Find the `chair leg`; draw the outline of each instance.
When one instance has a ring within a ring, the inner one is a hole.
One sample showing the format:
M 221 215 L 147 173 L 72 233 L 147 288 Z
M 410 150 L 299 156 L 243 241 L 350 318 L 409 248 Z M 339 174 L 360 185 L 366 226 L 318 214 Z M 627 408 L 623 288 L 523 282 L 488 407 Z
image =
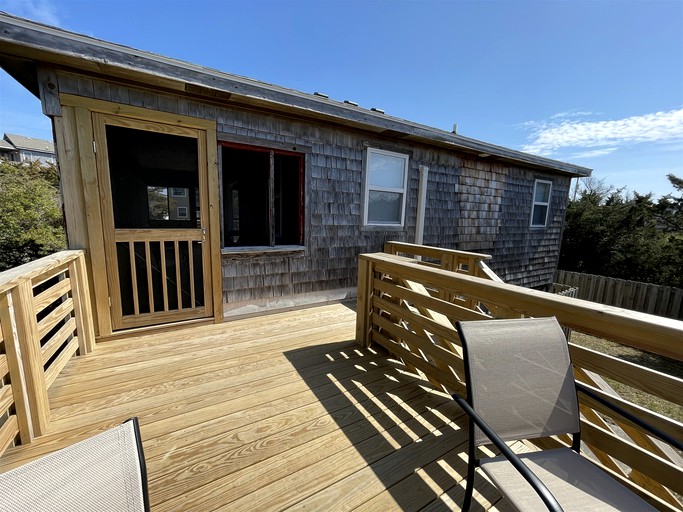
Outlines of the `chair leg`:
M 468 463 L 467 480 L 466 485 L 466 489 L 462 507 L 461 510 L 464 512 L 470 509 L 473 492 L 476 465 L 472 456 L 470 455 Z

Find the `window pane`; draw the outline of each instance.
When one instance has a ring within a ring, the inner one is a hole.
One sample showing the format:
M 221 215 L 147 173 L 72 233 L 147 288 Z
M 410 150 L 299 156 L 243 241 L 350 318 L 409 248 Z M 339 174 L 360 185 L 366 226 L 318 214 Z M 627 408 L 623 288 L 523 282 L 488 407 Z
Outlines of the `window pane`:
M 402 194 L 390 192 L 373 191 L 369 191 L 368 212 L 368 223 L 401 224 Z
M 381 187 L 400 188 L 404 188 L 404 172 L 405 158 L 401 157 L 371 152 L 369 154 L 369 166 L 370 170 L 369 177 L 369 182 L 370 186 Z
M 537 181 L 536 184 L 536 189 L 534 201 L 537 202 L 543 202 L 547 203 L 549 200 L 550 188 L 551 184 L 549 183 Z
M 272 242 L 276 245 L 303 245 L 303 155 L 273 153 L 273 182 L 271 183 L 270 170 L 271 160 L 270 151 L 236 148 L 225 146 L 222 150 L 223 178 L 223 202 L 224 240 L 226 246 L 270 246 Z
M 299 179 L 300 179 L 301 158 L 299 156 L 274 154 L 274 207 L 275 241 L 276 245 L 296 245 L 303 242 L 301 219 L 301 211 L 302 205 Z
M 224 147 L 222 151 L 223 164 L 224 202 L 224 237 L 226 246 L 270 246 L 269 221 L 269 177 L 270 157 L 268 152 L 260 152 Z
M 532 226 L 545 226 L 548 207 L 545 205 L 535 205 L 533 211 L 532 222 Z

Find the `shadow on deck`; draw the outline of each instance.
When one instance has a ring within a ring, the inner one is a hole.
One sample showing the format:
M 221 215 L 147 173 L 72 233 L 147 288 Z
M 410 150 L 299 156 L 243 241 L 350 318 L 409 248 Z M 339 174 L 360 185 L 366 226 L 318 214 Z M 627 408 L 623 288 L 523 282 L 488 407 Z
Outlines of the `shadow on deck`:
M 313 510 L 351 509 L 356 510 L 458 510 L 463 497 L 463 488 L 459 486 L 466 473 L 467 425 L 462 413 L 449 396 L 437 391 L 427 382 L 405 371 L 403 365 L 391 359 L 383 352 L 334 344 L 324 346 L 326 356 L 339 362 L 330 365 L 327 373 L 308 377 L 306 367 L 299 365 L 299 361 L 309 360 L 312 348 L 303 348 L 285 354 L 324 407 L 338 429 L 333 438 L 321 448 L 320 460 L 312 461 L 296 475 L 290 475 L 277 484 L 288 483 L 299 489 L 310 487 L 310 495 L 297 503 L 294 508 Z M 479 503 L 471 510 L 486 510 L 498 497 L 495 489 L 482 480 L 478 488 L 485 491 L 488 497 L 478 496 Z

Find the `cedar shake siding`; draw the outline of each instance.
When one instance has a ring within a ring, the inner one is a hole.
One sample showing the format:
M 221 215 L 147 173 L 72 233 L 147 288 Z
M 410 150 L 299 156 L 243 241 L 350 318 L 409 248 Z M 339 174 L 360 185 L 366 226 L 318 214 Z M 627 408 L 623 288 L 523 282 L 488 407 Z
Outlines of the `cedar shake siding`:
M 260 147 L 274 148 L 303 153 L 305 161 L 304 247 L 285 253 L 260 252 L 231 254 L 230 250 L 224 250 L 222 266 L 224 300 L 226 304 L 259 302 L 306 293 L 353 289 L 356 285 L 358 254 L 381 251 L 384 243 L 390 240 L 414 242 L 420 164 L 429 167 L 424 244 L 492 254 L 491 268 L 506 282 L 529 287 L 545 287 L 551 283 L 556 268 L 570 178 L 565 176 L 491 162 L 421 145 L 410 144 L 373 134 L 270 114 L 225 108 L 188 99 L 81 77 L 67 73 L 59 73 L 60 92 L 180 114 L 217 120 L 218 140 Z M 410 155 L 404 228 L 363 226 L 364 153 L 368 146 Z M 530 228 L 530 220 L 534 179 L 546 179 L 553 182 L 550 217 L 546 228 Z

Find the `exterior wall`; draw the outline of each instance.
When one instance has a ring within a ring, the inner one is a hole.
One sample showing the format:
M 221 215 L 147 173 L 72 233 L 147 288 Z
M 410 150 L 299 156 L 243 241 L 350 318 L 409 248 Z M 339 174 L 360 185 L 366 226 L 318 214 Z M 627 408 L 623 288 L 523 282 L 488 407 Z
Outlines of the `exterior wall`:
M 226 108 L 176 96 L 98 81 L 65 73 L 59 73 L 59 92 L 168 112 L 217 120 L 218 139 L 294 151 L 303 151 L 305 155 L 305 248 L 284 253 L 270 252 L 239 254 L 225 250 L 222 259 L 223 295 L 226 309 L 248 313 L 250 306 L 295 306 L 310 299 L 335 298 L 353 293 L 356 282 L 358 253 L 382 251 L 383 243 L 390 240 L 414 242 L 419 174 L 418 166 L 430 167 L 424 237 L 424 244 L 493 254 L 493 267 L 506 281 L 527 286 L 540 286 L 551 283 L 556 266 L 569 181 L 567 177 L 480 160 L 427 146 L 412 144 L 365 132 L 258 112 Z M 410 158 L 405 223 L 403 229 L 363 227 L 364 156 L 367 146 L 408 154 Z M 536 178 L 553 180 L 553 187 L 549 226 L 544 229 L 529 229 L 533 185 Z
M 485 161 L 464 160 L 458 182 L 458 208 L 460 212 L 458 226 L 459 242 L 457 249 L 492 254 L 491 268 L 506 282 L 534 288 L 542 288 L 551 284 L 558 261 L 567 200 L 571 181 L 569 177 Z M 530 227 L 534 182 L 539 179 L 552 181 L 551 201 L 546 228 Z

